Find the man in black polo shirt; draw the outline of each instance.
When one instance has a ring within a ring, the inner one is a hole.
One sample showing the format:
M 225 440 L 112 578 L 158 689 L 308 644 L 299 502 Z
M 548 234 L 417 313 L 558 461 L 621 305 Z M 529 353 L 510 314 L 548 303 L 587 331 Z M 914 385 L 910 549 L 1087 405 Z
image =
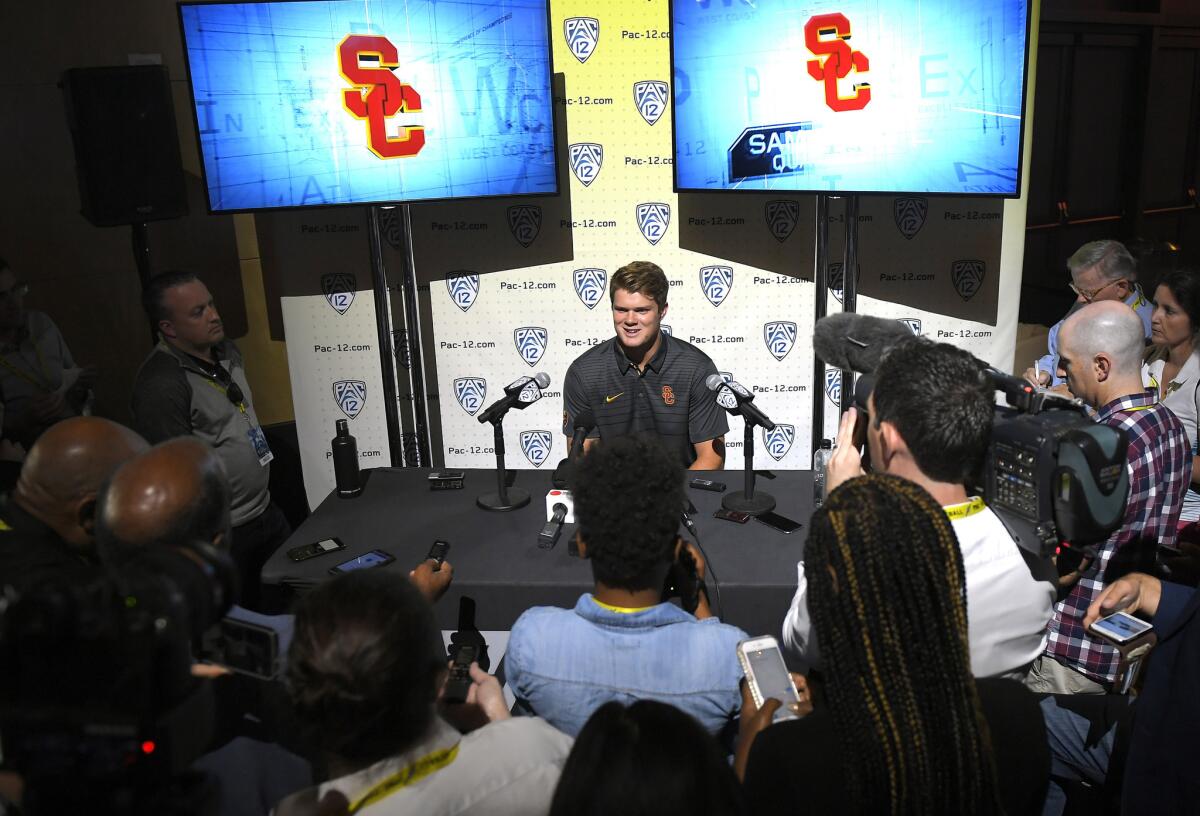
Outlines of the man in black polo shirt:
M 575 419 L 585 409 L 591 409 L 597 425 L 585 442 L 585 450 L 596 440 L 634 434 L 649 434 L 659 437 L 669 450 L 678 454 L 682 463 L 695 471 L 722 469 L 724 460 L 724 434 L 729 430 L 725 412 L 716 403 L 714 394 L 705 386 L 706 377 L 718 371 L 710 358 L 695 346 L 659 331 L 667 310 L 668 282 L 661 268 L 651 262 L 635 261 L 616 271 L 609 286 L 616 337 L 587 350 L 568 368 L 564 389 L 564 433 L 571 438 Z

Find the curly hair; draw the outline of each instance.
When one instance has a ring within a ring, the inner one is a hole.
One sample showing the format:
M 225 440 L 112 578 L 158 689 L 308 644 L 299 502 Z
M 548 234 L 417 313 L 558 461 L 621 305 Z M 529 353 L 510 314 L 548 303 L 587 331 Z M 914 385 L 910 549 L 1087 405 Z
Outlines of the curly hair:
M 978 477 L 989 444 L 994 410 L 995 389 L 984 373 L 984 365 L 968 352 L 946 343 L 936 343 L 924 338 L 913 338 L 899 343 L 886 354 L 876 370 L 873 397 L 875 415 L 871 418 L 876 427 L 883 421 L 892 423 L 907 446 L 921 472 L 938 481 L 971 486 Z
M 438 681 L 446 666 L 441 638 L 429 603 L 403 574 L 386 570 L 371 570 L 341 575 L 311 591 L 298 605 L 293 640 L 289 651 L 285 681 L 297 715 L 314 744 L 350 762 L 365 766 L 401 752 L 417 741 L 432 723 Z
M 586 546 L 595 579 L 610 587 L 637 590 L 654 587 L 658 568 L 673 561 L 681 510 L 684 503 L 682 466 L 655 437 L 635 435 L 603 441 L 592 448 L 579 464 L 572 486 L 579 532 Z
M 825 659 L 827 697 L 840 735 L 853 813 L 999 813 L 1000 808 L 992 747 L 970 665 L 964 568 L 958 542 L 944 510 L 917 484 L 893 475 L 875 474 L 844 482 L 812 517 L 803 566 L 809 585 L 808 605 Z

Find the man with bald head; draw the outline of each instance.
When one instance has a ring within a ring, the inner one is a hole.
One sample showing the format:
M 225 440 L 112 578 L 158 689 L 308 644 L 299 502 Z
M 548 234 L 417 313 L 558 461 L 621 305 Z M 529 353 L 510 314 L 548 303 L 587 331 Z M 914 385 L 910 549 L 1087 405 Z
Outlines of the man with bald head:
M 1116 650 L 1088 632 L 1083 623 L 1086 612 L 1107 584 L 1133 571 L 1153 571 L 1158 546 L 1174 547 L 1177 523 L 1191 475 L 1190 446 L 1183 426 L 1170 409 L 1158 403 L 1154 392 L 1143 389 L 1141 374 L 1144 340 L 1141 321 L 1136 313 L 1120 302 L 1097 302 L 1085 306 L 1065 321 L 1059 334 L 1058 375 L 1066 379 L 1072 393 L 1097 411 L 1097 421 L 1125 431 L 1129 441 L 1127 465 L 1130 493 L 1121 526 L 1097 548 L 1095 558 L 1085 560 L 1066 578 L 1075 582 L 1066 597 L 1056 605 L 1045 652 L 1033 665 L 1026 683 L 1035 691 L 1051 693 L 1105 693 L 1116 678 L 1119 656 Z
M 149 448 L 146 442 L 134 432 L 109 420 L 92 417 L 77 417 L 55 424 L 38 438 L 23 464 L 15 491 L 0 511 L 0 575 L 4 584 L 23 590 L 44 579 L 69 574 L 87 575 L 95 563 L 94 530 L 97 496 L 101 488 L 118 467 Z

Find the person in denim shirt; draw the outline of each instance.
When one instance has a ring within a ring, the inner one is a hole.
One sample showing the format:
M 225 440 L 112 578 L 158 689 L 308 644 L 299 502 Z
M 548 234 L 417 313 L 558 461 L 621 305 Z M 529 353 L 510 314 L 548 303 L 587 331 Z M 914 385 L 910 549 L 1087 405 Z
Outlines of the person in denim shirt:
M 704 590 L 682 593 L 686 606 L 692 594 L 696 604 L 694 614 L 663 600 L 663 588 L 674 565 L 694 564 L 702 587 L 705 564 L 695 548 L 678 537 L 679 514 L 684 504 L 682 467 L 654 438 L 632 436 L 602 441 L 589 451 L 580 465 L 573 485 L 580 555 L 592 561 L 595 591 L 583 595 L 573 609 L 534 606 L 514 623 L 505 658 L 507 680 L 520 705 L 574 737 L 596 709 L 613 699 L 627 705 L 638 699 L 653 699 L 673 705 L 697 718 L 714 735 L 731 725 L 740 707 L 739 683 L 742 676 L 735 645 L 748 636 L 740 629 L 721 623 L 710 611 Z

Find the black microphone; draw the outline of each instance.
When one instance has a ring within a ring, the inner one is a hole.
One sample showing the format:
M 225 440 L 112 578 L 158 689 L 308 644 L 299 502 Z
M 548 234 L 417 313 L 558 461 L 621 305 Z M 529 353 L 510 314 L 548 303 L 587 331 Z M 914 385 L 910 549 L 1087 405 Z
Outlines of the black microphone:
M 547 521 L 538 535 L 538 547 L 544 549 L 552 549 L 560 536 L 567 510 L 566 504 L 556 502 L 553 506 L 553 513 L 551 519 Z
M 595 428 L 596 423 L 593 411 L 589 408 L 585 408 L 574 418 L 574 428 L 569 455 L 572 459 L 577 459 L 582 455 L 585 437 Z
M 542 371 L 532 377 L 524 376 L 504 387 L 505 396 L 495 402 L 477 416 L 479 423 L 493 422 L 500 419 L 512 408 L 522 409 L 542 398 L 541 390 L 547 387 L 550 382 L 549 376 Z
M 718 374 L 711 374 L 705 381 L 706 386 L 717 394 L 717 403 L 731 413 L 742 416 L 747 423 L 760 426 L 768 430 L 773 430 L 776 426 L 770 419 L 752 404 L 754 397 L 752 393 L 736 382 L 731 381 L 727 382 Z
M 873 372 L 886 352 L 903 340 L 911 340 L 915 336 L 908 327 L 895 320 L 851 313 L 839 313 L 819 319 L 814 326 L 813 345 L 816 356 L 826 364 L 835 368 L 863 373 Z

